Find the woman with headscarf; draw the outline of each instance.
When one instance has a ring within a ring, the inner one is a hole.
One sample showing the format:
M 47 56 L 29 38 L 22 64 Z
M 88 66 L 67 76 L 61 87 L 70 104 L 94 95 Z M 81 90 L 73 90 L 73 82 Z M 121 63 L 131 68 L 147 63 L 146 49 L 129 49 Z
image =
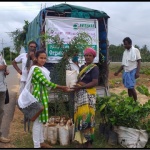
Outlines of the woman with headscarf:
M 96 94 L 96 90 L 95 86 L 99 85 L 98 84 L 99 69 L 98 69 L 97 65 L 93 64 L 93 61 L 96 56 L 96 53 L 94 49 L 90 48 L 86 48 L 84 52 L 85 61 L 86 61 L 85 65 L 82 65 L 79 70 L 80 70 L 78 77 L 78 81 L 76 85 L 74 85 L 73 89 L 75 90 L 74 101 L 75 102 L 74 107 L 74 112 L 75 132 L 75 140 L 79 142 L 80 144 L 84 144 L 84 147 L 88 148 L 92 148 L 92 144 L 94 140 L 95 120 L 95 110 Z M 82 146 L 83 145 L 78 145 L 77 148 L 81 148 Z

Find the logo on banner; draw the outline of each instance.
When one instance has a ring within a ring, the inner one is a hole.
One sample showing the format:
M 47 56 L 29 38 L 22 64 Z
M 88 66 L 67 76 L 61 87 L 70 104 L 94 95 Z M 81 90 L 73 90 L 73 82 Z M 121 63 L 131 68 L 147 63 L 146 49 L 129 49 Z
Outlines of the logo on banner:
M 77 23 L 76 22 L 73 26 L 74 30 L 78 30 L 78 28 L 79 24 Z
M 95 28 L 95 25 L 93 24 L 80 24 L 80 25 L 77 23 L 76 22 L 73 26 L 74 30 L 78 30 L 80 28 Z

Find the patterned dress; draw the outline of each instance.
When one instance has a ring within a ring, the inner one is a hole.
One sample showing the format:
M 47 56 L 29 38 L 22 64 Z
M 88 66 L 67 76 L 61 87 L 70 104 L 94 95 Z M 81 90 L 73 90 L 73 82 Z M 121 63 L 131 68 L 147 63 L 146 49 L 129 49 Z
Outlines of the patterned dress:
M 47 80 L 45 76 L 43 75 L 41 70 L 37 67 L 35 67 L 34 70 L 31 81 L 33 85 L 33 89 L 32 96 L 33 94 L 35 98 L 41 102 L 40 97 L 41 97 L 40 92 L 41 84 L 42 86 L 42 101 L 44 108 L 44 109 L 40 115 L 39 116 L 39 122 L 48 122 L 48 95 L 49 91 L 48 91 L 47 87 L 52 87 L 50 88 L 54 89 L 58 86 L 57 85 Z
M 75 139 L 73 139 L 77 141 L 81 144 L 86 143 L 84 142 L 89 142 L 92 144 L 94 140 L 95 136 L 94 132 L 95 130 L 95 114 L 96 92 L 96 88 L 94 87 L 92 88 L 84 89 L 80 89 L 80 90 L 75 92 L 74 97 L 74 112 L 75 130 Z M 96 65 L 92 64 L 82 69 L 80 68 L 81 71 L 80 72 L 78 76 L 78 81 L 82 81 L 83 82 L 84 77 L 92 79 L 98 79 L 99 71 Z M 91 72 L 94 67 L 95 67 L 97 71 Z M 87 74 L 89 73 L 90 75 L 88 76 Z M 77 85 L 81 86 L 80 84 Z M 94 73 L 94 77 L 93 75 Z

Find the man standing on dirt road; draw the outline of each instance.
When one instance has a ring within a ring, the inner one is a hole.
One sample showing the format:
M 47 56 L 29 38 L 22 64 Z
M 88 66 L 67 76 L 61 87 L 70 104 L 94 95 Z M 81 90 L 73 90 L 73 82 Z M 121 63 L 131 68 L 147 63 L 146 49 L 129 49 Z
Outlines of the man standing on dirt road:
M 6 143 L 10 142 L 10 139 L 9 139 L 2 137 L 1 124 L 2 126 L 2 120 L 4 113 L 4 109 L 6 94 L 6 88 L 7 90 L 5 80 L 5 76 L 9 74 L 9 71 L 6 69 L 7 67 L 6 63 L 4 59 L 1 54 L 0 52 L 0 142 Z
M 13 66 L 21 76 L 21 82 L 19 92 L 20 95 L 25 86 L 27 77 L 28 75 L 28 71 L 31 66 L 32 65 L 35 58 L 35 52 L 37 47 L 37 43 L 34 41 L 30 41 L 28 45 L 28 53 L 23 53 L 21 54 L 12 61 L 12 64 Z M 22 62 L 22 70 L 20 70 L 17 64 L 17 63 L 21 62 Z M 24 121 L 22 118 L 21 123 L 25 122 Z
M 132 45 L 132 42 L 130 38 L 128 37 L 126 37 L 123 41 L 125 49 L 126 48 L 123 54 L 122 63 L 122 65 L 118 71 L 113 74 L 116 76 L 124 69 L 123 76 L 122 75 L 123 81 L 124 86 L 128 89 L 128 93 L 129 97 L 133 97 L 135 102 L 136 102 L 137 98 L 137 94 L 135 89 L 134 88 L 136 81 L 137 78 L 139 78 L 139 73 L 141 62 L 141 58 L 140 51 Z

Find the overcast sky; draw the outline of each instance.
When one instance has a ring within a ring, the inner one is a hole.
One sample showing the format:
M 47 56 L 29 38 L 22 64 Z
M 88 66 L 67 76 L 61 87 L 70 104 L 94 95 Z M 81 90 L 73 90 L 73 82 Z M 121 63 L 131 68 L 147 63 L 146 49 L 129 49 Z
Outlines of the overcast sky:
M 107 16 L 110 16 L 108 24 L 108 39 L 110 44 L 118 45 L 122 43 L 122 40 L 126 37 L 130 37 L 132 40 L 133 45 L 137 45 L 141 47 L 140 48 L 144 45 L 147 45 L 149 50 L 150 50 L 150 2 L 66 2 L 68 4 L 82 6 L 98 10 L 103 11 L 109 15 Z M 52 6 L 56 4 L 64 3 L 65 1 L 63 2 L 4 2 L 0 2 L 0 52 L 2 49 L 2 38 L 4 43 L 3 47 L 11 46 L 12 49 L 13 47 L 13 42 L 12 44 L 11 39 L 9 36 L 6 32 L 10 32 L 15 31 L 17 27 L 18 28 L 22 29 L 24 25 L 24 20 L 28 20 L 30 22 L 35 18 L 41 9 L 41 5 L 42 3 L 42 8 L 45 8 L 45 3 L 46 3 L 46 7 Z M 20 52 L 25 52 L 24 49 Z

